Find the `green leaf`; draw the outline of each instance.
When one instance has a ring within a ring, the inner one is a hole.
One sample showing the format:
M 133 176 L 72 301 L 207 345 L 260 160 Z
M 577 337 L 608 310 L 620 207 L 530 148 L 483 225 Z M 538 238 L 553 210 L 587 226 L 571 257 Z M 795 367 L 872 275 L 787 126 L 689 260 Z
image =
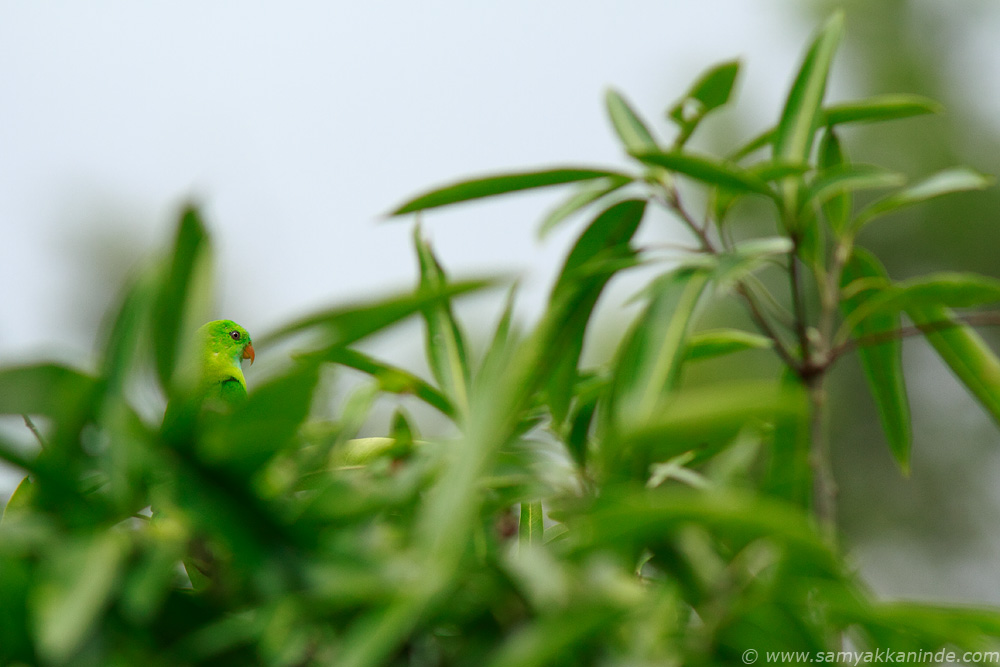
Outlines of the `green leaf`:
M 540 500 L 533 502 L 522 502 L 520 509 L 519 532 L 519 543 L 522 545 L 540 545 L 543 543 L 544 531 L 543 508 Z
M 676 104 L 668 113 L 671 118 L 682 124 L 690 123 L 691 119 L 684 104 L 693 101 L 699 103 L 695 114 L 700 118 L 709 112 L 722 106 L 728 102 L 740 67 L 739 61 L 729 61 L 715 66 L 703 73 L 681 101 Z
M 193 206 L 188 206 L 182 213 L 177 229 L 173 249 L 164 278 L 154 303 L 153 314 L 153 333 L 156 367 L 161 386 L 170 387 L 181 356 L 181 343 L 186 332 L 192 331 L 207 319 L 206 315 L 211 305 L 211 291 L 206 283 L 210 277 L 211 253 L 209 238 L 199 213 Z
M 720 328 L 693 333 L 689 337 L 684 357 L 684 361 L 693 361 L 707 359 L 752 349 L 770 349 L 773 345 L 771 339 L 761 335 L 737 329 Z
M 739 61 L 730 61 L 714 66 L 700 76 L 692 87 L 668 112 L 668 117 L 680 126 L 681 132 L 674 144 L 678 147 L 683 146 L 702 120 L 712 111 L 726 104 L 730 97 L 740 66 Z
M 298 363 L 282 374 L 254 388 L 247 400 L 232 413 L 212 422 L 199 442 L 199 454 L 202 460 L 218 466 L 224 466 L 229 472 L 248 478 L 289 444 L 308 415 L 312 396 L 318 380 L 318 371 L 314 364 Z
M 903 373 L 902 356 L 902 342 L 899 337 L 875 344 L 863 345 L 858 348 L 858 355 L 871 393 L 876 405 L 882 427 L 891 451 L 905 474 L 909 470 L 912 441 L 911 417 Z M 861 248 L 855 248 L 849 262 L 845 265 L 841 283 L 843 287 L 856 280 L 870 278 L 888 281 L 888 276 L 884 268 L 875 256 Z M 897 312 L 868 316 L 854 331 L 855 340 L 896 331 L 900 329 L 900 318 Z M 841 311 L 846 317 L 859 308 L 867 298 L 863 293 L 841 299 Z
M 622 343 L 617 353 L 608 407 L 609 428 L 614 432 L 626 426 L 633 427 L 643 424 L 661 410 L 671 389 L 676 385 L 686 350 L 686 341 L 697 304 L 709 280 L 710 272 L 700 269 L 680 269 L 657 279 L 651 287 L 649 304 L 637 320 Z M 616 460 L 619 454 L 613 442 L 609 440 L 604 443 L 605 459 Z
M 560 223 L 582 209 L 632 182 L 630 177 L 620 176 L 611 177 L 598 179 L 581 184 L 568 198 L 549 211 L 539 226 L 538 235 L 540 239 L 545 237 Z
M 817 197 L 816 181 L 810 184 L 810 190 L 805 197 L 806 202 L 814 200 L 818 202 L 835 236 L 839 237 L 846 227 L 853 209 L 853 197 L 850 190 L 833 191 L 825 201 Z M 844 153 L 838 136 L 832 126 L 828 126 L 822 137 L 819 150 L 818 165 L 823 173 L 845 168 L 849 163 Z
M 732 162 L 688 153 L 649 151 L 630 151 L 631 155 L 644 163 L 665 168 L 669 170 L 695 179 L 710 185 L 717 186 L 740 192 L 754 193 L 772 196 L 773 194 L 766 182 L 747 170 Z
M 992 179 L 973 170 L 963 167 L 956 167 L 941 171 L 921 181 L 871 204 L 862 210 L 852 223 L 853 230 L 857 231 L 873 219 L 891 212 L 940 196 L 956 192 L 984 189 L 992 184 Z
M 65 664 L 69 662 L 95 629 L 105 609 L 112 600 L 127 552 L 127 544 L 119 532 L 103 532 L 86 541 L 77 541 L 50 555 L 32 598 L 39 654 L 46 663 Z
M 570 529 L 570 542 L 575 551 L 587 551 L 597 548 L 618 548 L 627 543 L 647 544 L 660 542 L 668 535 L 676 535 L 678 528 L 684 525 L 697 525 L 712 531 L 722 538 L 745 542 L 759 537 L 775 541 L 793 550 L 801 564 L 809 563 L 828 571 L 836 571 L 836 561 L 813 526 L 808 514 L 787 503 L 735 493 L 704 493 L 682 488 L 635 489 L 627 487 L 609 487 L 583 511 L 577 512 L 567 519 Z
M 560 324 L 560 346 L 552 353 L 556 355 L 545 389 L 546 400 L 557 423 L 561 423 L 567 416 L 573 387 L 577 380 L 577 367 L 582 350 L 584 337 L 594 306 L 608 281 L 615 271 L 626 265 L 621 262 L 635 256 L 630 243 L 644 215 L 646 203 L 640 200 L 626 200 L 611 207 L 596 217 L 578 239 L 568 256 L 553 288 L 549 303 L 549 314 L 566 313 Z
M 0 370 L 0 414 L 39 414 L 57 418 L 75 413 L 87 403 L 97 386 L 97 379 L 80 371 L 55 363 L 42 363 L 30 365 L 10 367 Z
M 999 426 L 1000 424 L 1000 361 L 983 339 L 972 329 L 956 321 L 948 308 L 936 305 L 913 304 L 906 306 L 906 312 L 913 321 L 924 330 L 925 337 L 942 359 Z
M 825 207 L 835 199 L 842 199 L 845 195 L 858 190 L 887 188 L 901 185 L 906 180 L 902 175 L 876 166 L 859 164 L 843 164 L 822 170 L 809 185 L 803 199 L 803 207 L 811 203 Z M 845 213 L 849 213 L 849 199 L 847 202 L 837 204 Z M 841 224 L 846 224 L 846 214 L 835 213 L 837 221 L 844 220 Z M 844 227 L 834 225 L 835 232 Z
M 757 381 L 734 381 L 724 385 L 702 387 L 673 394 L 656 412 L 643 421 L 619 422 L 622 433 L 622 461 L 627 461 L 633 475 L 643 475 L 652 462 L 666 460 L 688 451 L 697 451 L 701 457 L 710 456 L 731 441 L 741 429 L 752 423 L 773 423 L 804 418 L 809 408 L 801 388 Z
M 29 476 L 23 478 L 9 498 L 2 513 L 0 513 L 0 526 L 7 519 L 30 505 L 35 493 L 35 486 Z
M 392 296 L 370 303 L 336 307 L 303 317 L 260 337 L 262 345 L 272 344 L 291 336 L 311 331 L 323 334 L 326 347 L 345 346 L 388 327 L 422 310 L 429 305 L 444 299 L 493 287 L 499 283 L 496 279 L 453 282 L 439 290 L 420 289 L 415 292 Z
M 605 100 L 608 113 L 615 130 L 627 151 L 656 150 L 658 144 L 642 120 L 629 104 L 619 93 L 612 89 L 607 91 Z
M 456 411 L 448 398 L 437 389 L 413 373 L 374 358 L 351 348 L 339 347 L 330 349 L 325 356 L 325 360 L 352 368 L 373 376 L 378 382 L 380 390 L 398 394 L 414 395 L 449 417 L 454 417 Z
M 883 289 L 860 304 L 847 315 L 836 337 L 840 340 L 871 316 L 889 314 L 922 306 L 936 306 L 948 308 L 965 308 L 1000 301 L 1000 280 L 972 273 L 961 273 L 943 272 L 896 283 Z M 872 281 L 873 276 L 867 275 L 857 279 L 862 286 L 877 284 L 879 280 Z M 852 296 L 856 291 L 849 285 L 844 288 L 847 295 Z
M 812 434 L 809 413 L 804 411 L 798 415 L 785 416 L 775 419 L 771 440 L 770 453 L 761 489 L 767 494 L 784 500 L 806 510 L 811 507 L 813 483 L 811 459 Z M 802 381 L 792 369 L 785 367 L 778 382 L 782 390 L 802 395 L 805 391 Z
M 861 100 L 833 105 L 825 109 L 825 122 L 829 125 L 889 121 L 923 115 L 940 113 L 944 109 L 938 102 L 922 96 L 906 94 L 890 94 L 875 96 Z
M 822 117 L 821 108 L 831 64 L 842 35 L 844 21 L 843 12 L 837 12 L 828 20 L 812 43 L 805 57 L 790 91 L 775 136 L 775 155 L 796 162 L 804 162 L 808 160 L 813 137 Z
M 468 389 L 470 376 L 464 336 L 451 308 L 450 300 L 446 297 L 425 306 L 422 311 L 426 330 L 425 345 L 428 361 L 435 378 L 455 410 L 454 415 L 462 417 L 468 412 Z M 420 272 L 420 290 L 427 292 L 441 291 L 448 285 L 448 279 L 429 245 L 421 236 L 419 226 L 414 231 L 414 241 Z
M 845 124 L 890 121 L 930 113 L 938 113 L 942 109 L 936 102 L 919 96 L 907 95 L 885 95 L 854 102 L 832 105 L 823 109 L 819 121 L 819 125 L 835 126 Z M 751 139 L 731 155 L 730 159 L 737 161 L 761 149 L 774 143 L 777 132 L 777 127 L 771 127 Z
M 529 172 L 495 175 L 454 183 L 423 194 L 402 204 L 391 212 L 390 216 L 397 216 L 409 213 L 482 198 L 524 190 L 611 177 L 629 179 L 627 175 L 610 171 L 585 168 L 567 167 Z

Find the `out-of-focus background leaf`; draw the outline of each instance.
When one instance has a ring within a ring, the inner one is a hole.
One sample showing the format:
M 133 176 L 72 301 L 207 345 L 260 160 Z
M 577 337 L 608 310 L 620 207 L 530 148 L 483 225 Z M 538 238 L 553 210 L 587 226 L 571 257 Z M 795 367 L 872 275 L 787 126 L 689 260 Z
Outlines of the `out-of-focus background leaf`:
M 945 114 L 846 129 L 839 134 L 845 151 L 857 162 L 876 163 L 915 178 L 960 163 L 986 173 L 1000 173 L 1000 103 L 992 73 L 1000 66 L 1000 6 L 993 2 L 726 0 L 691 3 L 639 0 L 596 6 L 515 2 L 487 8 L 443 0 L 421 8 L 397 6 L 391 21 L 377 8 L 308 6 L 299 13 L 259 5 L 237 14 L 191 2 L 161 8 L 94 6 L 58 10 L 6 5 L 0 11 L 0 84 L 7 100 L 0 112 L 0 363 L 29 361 L 51 351 L 85 366 L 97 364 L 85 342 L 99 339 L 100 317 L 118 298 L 123 276 L 138 273 L 146 251 L 166 240 L 179 200 L 192 195 L 201 200 L 216 242 L 223 313 L 260 332 L 329 300 L 409 285 L 418 272 L 405 228 L 374 222 L 405 196 L 464 175 L 560 164 L 623 164 L 600 101 L 606 86 L 620 91 L 658 134 L 668 125 L 660 113 L 706 66 L 736 57 L 743 62 L 734 95 L 740 103 L 707 120 L 691 143 L 712 148 L 754 136 L 776 117 L 806 36 L 835 6 L 846 9 L 846 36 L 833 70 L 831 101 L 895 92 L 921 94 L 944 103 Z M 921 339 L 903 343 L 914 435 L 909 478 L 901 476 L 887 447 L 859 365 L 851 358 L 837 366 L 832 391 L 833 447 L 845 544 L 876 591 L 892 596 L 1000 603 L 994 563 L 1000 556 L 999 436 L 989 418 Z M 515 270 L 525 276 L 514 319 L 525 320 L 540 310 L 579 219 L 564 220 L 542 243 L 534 242 L 537 222 L 563 195 L 541 191 L 483 205 L 465 204 L 425 215 L 424 226 L 442 263 L 458 278 L 487 269 Z M 908 208 L 863 231 L 858 243 L 876 253 L 895 281 L 932 271 L 967 270 L 1000 277 L 996 224 L 1000 193 L 994 189 Z M 622 331 L 623 301 L 639 281 L 626 279 L 610 283 L 583 356 L 590 361 L 609 357 Z M 375 342 L 367 348 L 393 363 L 422 372 L 419 322 Z M 497 299 L 455 306 L 467 319 L 470 356 L 475 360 L 500 312 Z M 2 420 L 0 432 L 26 452 L 36 445 L 19 419 Z M 446 428 L 436 409 L 402 398 L 423 428 Z M 20 475 L 0 475 L 0 502 L 12 493 Z M 671 232 L 645 232 L 643 244 L 676 240 Z M 1000 338 L 988 329 L 980 333 L 996 350 Z M 351 387 L 340 384 L 320 391 L 347 393 Z M 395 405 L 379 412 L 388 424 Z

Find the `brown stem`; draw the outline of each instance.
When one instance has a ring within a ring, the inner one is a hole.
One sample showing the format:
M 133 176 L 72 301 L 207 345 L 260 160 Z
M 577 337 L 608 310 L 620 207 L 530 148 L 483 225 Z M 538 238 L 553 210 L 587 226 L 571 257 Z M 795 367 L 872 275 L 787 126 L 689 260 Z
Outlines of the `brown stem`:
M 22 416 L 25 424 L 35 437 L 42 449 L 46 448 L 46 444 L 40 432 L 27 413 L 23 413 Z
M 891 341 L 950 329 L 962 326 L 1000 326 L 1000 312 L 993 311 L 962 314 L 956 314 L 953 318 L 946 320 L 902 327 L 888 331 L 874 333 L 850 339 L 832 349 L 827 356 L 826 365 L 832 364 L 838 358 L 860 347 L 875 345 Z

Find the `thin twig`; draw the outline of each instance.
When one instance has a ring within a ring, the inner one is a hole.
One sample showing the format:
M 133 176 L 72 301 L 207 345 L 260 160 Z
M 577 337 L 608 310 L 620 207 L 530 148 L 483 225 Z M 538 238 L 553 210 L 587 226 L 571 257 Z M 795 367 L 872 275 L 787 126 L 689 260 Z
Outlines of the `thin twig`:
M 850 339 L 832 349 L 827 358 L 827 365 L 833 363 L 837 358 L 858 348 L 870 346 L 901 339 L 955 328 L 963 326 L 1000 326 L 1000 312 L 996 311 L 955 314 L 951 319 L 901 327 L 890 331 L 878 332 Z
M 35 437 L 42 449 L 46 449 L 46 443 L 40 432 L 27 413 L 21 413 L 25 424 Z

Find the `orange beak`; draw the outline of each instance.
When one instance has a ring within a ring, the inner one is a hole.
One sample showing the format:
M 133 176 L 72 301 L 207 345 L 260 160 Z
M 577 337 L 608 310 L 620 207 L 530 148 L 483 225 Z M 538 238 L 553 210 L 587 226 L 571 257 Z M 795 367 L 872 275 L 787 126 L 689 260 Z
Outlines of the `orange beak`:
M 244 349 L 242 356 L 243 359 L 249 359 L 252 366 L 255 359 L 255 352 L 252 344 L 248 343 Z

